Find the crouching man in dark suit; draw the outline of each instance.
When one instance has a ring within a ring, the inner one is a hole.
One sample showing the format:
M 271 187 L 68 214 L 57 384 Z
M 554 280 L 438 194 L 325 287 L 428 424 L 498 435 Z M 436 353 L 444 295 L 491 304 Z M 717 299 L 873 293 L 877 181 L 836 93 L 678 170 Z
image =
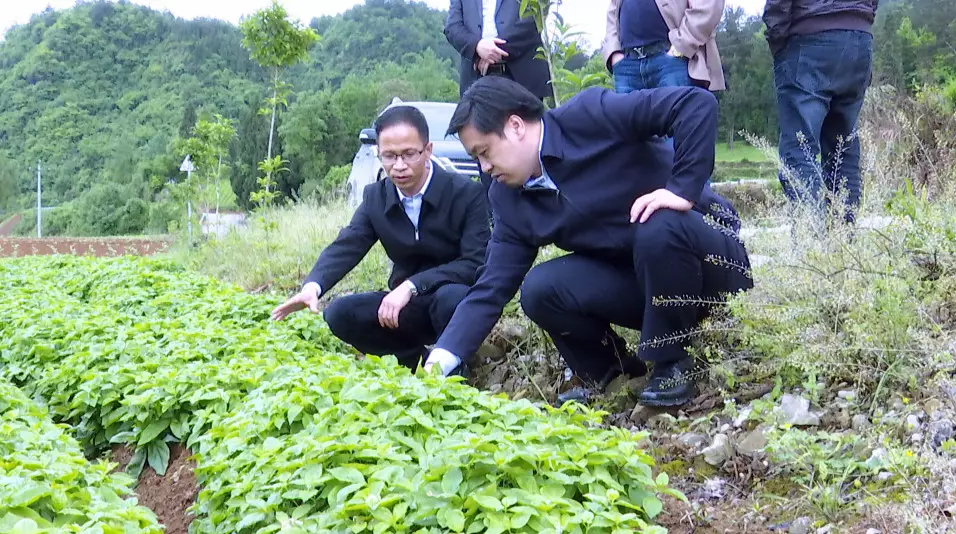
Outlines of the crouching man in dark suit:
M 365 187 L 363 200 L 349 224 L 321 254 L 299 293 L 275 309 L 271 317 L 277 321 L 303 308 L 318 314 L 318 300 L 359 263 L 377 241 L 381 242 L 386 254 L 395 263 L 387 284 L 391 290 L 355 294 L 334 299 L 324 311 L 324 317 L 334 335 L 364 353 L 379 355 L 394 354 L 404 366 L 415 368 L 425 355 L 425 345 L 433 343 L 444 329 L 455 309 L 476 277 L 476 271 L 483 262 L 490 233 L 487 200 L 482 186 L 466 177 L 445 172 L 430 162 L 432 148 L 425 117 L 414 107 L 398 106 L 386 110 L 375 122 L 379 157 L 389 178 Z
M 480 162 L 484 171 L 496 179 L 489 192 L 495 222 L 484 268 L 429 355 L 425 368 L 439 366 L 446 374 L 474 353 L 498 319 L 506 303 L 521 289 L 521 305 L 527 316 L 547 331 L 567 365 L 588 386 L 567 391 L 558 401 L 585 400 L 621 372 L 636 376 L 647 373 L 645 362 L 653 363 L 653 371 L 638 401 L 648 406 L 676 406 L 691 400 L 696 388 L 688 373 L 693 364 L 686 350 L 687 336 L 709 310 L 702 305 L 751 286 L 748 254 L 737 236 L 739 221 L 732 206 L 704 184 L 713 171 L 717 125 L 717 101 L 708 91 L 693 87 L 663 88 L 620 94 L 601 88 L 587 89 L 558 108 L 546 112 L 538 98 L 514 82 L 497 76 L 477 80 L 462 98 L 448 128 Z M 642 331 L 636 359 L 611 324 Z M 571 253 L 531 268 L 539 248 L 551 244 Z M 673 149 L 663 137 L 674 137 Z

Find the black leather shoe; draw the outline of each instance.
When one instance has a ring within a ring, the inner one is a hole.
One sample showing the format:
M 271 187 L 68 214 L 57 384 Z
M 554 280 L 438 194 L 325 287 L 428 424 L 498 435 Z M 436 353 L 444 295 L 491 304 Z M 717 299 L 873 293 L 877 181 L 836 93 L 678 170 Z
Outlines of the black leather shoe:
M 644 376 L 648 370 L 646 364 L 642 361 L 636 358 L 629 358 L 623 362 L 623 373 L 620 368 L 614 367 L 608 370 L 604 377 L 592 387 L 576 387 L 558 395 L 556 404 L 560 406 L 567 402 L 573 401 L 586 404 L 594 397 L 601 394 L 614 379 L 623 374 L 625 374 L 633 378 Z
M 689 374 L 692 367 L 692 361 L 688 359 L 673 363 L 655 365 L 652 373 L 646 386 L 637 399 L 640 405 L 652 407 L 670 407 L 683 405 L 694 397 L 697 391 L 696 384 Z
M 567 391 L 558 395 L 556 401 L 556 405 L 559 407 L 569 402 L 575 402 L 586 405 L 596 395 L 600 393 L 596 388 L 580 387 L 575 387 Z

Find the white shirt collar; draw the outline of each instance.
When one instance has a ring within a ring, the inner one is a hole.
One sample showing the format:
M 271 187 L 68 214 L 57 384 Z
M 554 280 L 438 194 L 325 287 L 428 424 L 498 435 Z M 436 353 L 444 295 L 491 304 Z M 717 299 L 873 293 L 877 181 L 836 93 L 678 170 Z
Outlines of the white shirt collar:
M 425 181 L 420 191 L 415 195 L 411 197 L 406 196 L 396 185 L 396 190 L 399 196 L 400 200 L 404 202 L 405 200 L 412 199 L 423 196 L 427 189 L 433 176 L 434 166 L 433 162 L 429 161 L 429 168 L 427 176 Z

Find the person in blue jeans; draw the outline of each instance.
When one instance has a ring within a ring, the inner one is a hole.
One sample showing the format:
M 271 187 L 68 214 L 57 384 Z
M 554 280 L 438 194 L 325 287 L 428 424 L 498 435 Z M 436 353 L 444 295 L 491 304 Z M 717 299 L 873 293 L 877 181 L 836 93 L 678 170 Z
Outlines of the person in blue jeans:
M 725 90 L 725 82 L 715 39 L 716 29 L 723 12 L 724 0 L 695 0 L 692 7 L 686 0 L 610 0 L 607 16 L 606 36 L 603 51 L 606 66 L 612 73 L 616 93 L 628 93 L 635 90 L 665 87 L 698 86 L 714 91 Z
M 879 0 L 767 0 L 763 17 L 767 27 L 766 35 L 773 58 L 776 95 L 780 133 L 779 153 L 784 169 L 778 178 L 791 203 L 809 205 L 823 216 L 834 198 L 843 198 L 844 221 L 854 223 L 863 190 L 860 168 L 860 145 L 856 129 L 866 90 L 870 82 L 873 62 L 872 27 Z

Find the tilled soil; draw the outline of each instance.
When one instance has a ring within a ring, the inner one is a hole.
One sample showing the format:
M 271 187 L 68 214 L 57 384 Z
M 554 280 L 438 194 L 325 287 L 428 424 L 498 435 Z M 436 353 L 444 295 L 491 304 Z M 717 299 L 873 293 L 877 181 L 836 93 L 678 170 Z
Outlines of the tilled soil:
M 188 534 L 188 528 L 194 517 L 186 511 L 194 503 L 199 491 L 193 471 L 195 463 L 188 459 L 193 455 L 189 450 L 178 444 L 170 445 L 170 459 L 166 474 L 161 477 L 147 464 L 144 468 L 135 489 L 136 496 L 140 505 L 150 508 L 164 527 L 166 534 Z M 124 469 L 133 456 L 133 449 L 126 446 L 114 448 L 111 460 L 120 464 L 119 469 Z
M 19 257 L 37 255 L 56 255 L 60 254 L 81 256 L 90 255 L 97 257 L 113 257 L 126 255 L 147 256 L 167 251 L 171 242 L 165 239 L 139 238 L 61 238 L 57 237 L 45 238 L 22 238 L 0 237 L 0 257 Z

